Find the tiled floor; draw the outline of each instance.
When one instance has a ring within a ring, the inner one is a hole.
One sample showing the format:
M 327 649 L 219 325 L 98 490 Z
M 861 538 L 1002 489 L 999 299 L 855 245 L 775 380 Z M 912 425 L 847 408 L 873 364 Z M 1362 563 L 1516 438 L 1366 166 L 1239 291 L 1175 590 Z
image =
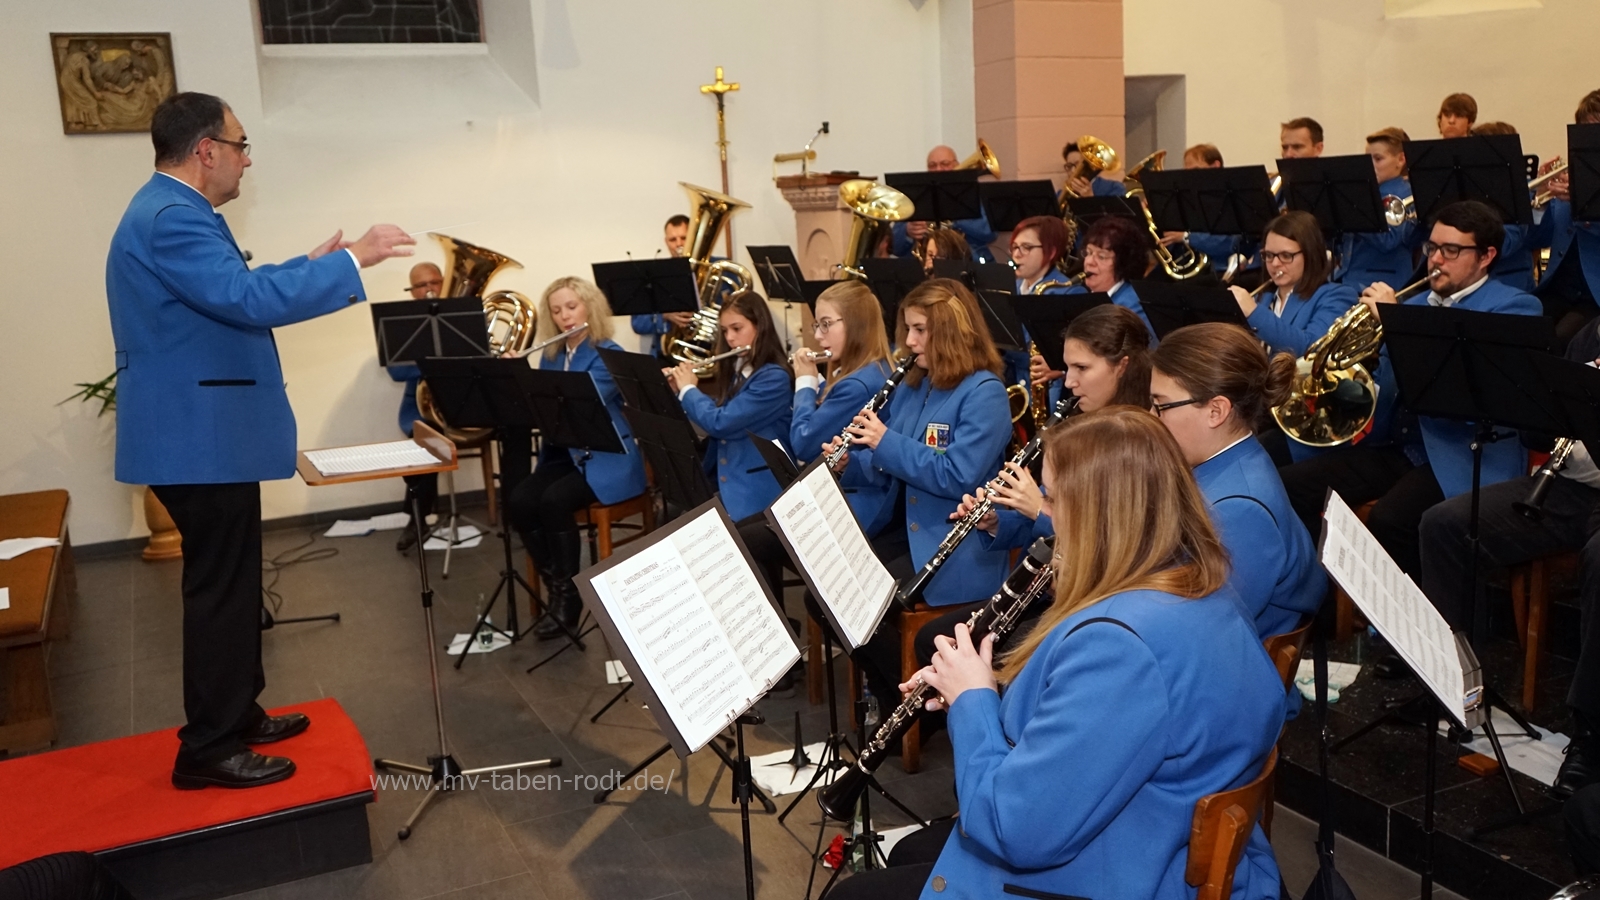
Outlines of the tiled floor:
M 370 810 L 373 863 L 256 892 L 250 898 L 453 898 L 571 898 L 707 900 L 743 896 L 739 809 L 730 800 L 730 779 L 715 756 L 704 751 L 685 762 L 668 753 L 649 772 L 673 780 L 668 791 L 621 792 L 597 806 L 588 790 L 479 790 L 445 796 L 429 808 L 410 840 L 398 842 L 396 832 L 420 795 L 386 788 Z M 316 542 L 339 555 L 287 568 L 277 583 L 285 617 L 338 610 L 343 622 L 283 625 L 265 634 L 266 706 L 334 696 L 350 712 L 374 754 L 419 762 L 435 750 L 415 561 L 396 554 L 392 533 Z M 647 712 L 629 697 L 592 725 L 588 720 L 616 691 L 604 678 L 605 648 L 597 633 L 587 653 L 567 652 L 530 676 L 522 671 L 550 649 L 531 640 L 441 672 L 449 735 L 459 762 L 470 767 L 560 755 L 565 775 L 623 772 L 664 743 Z M 50 660 L 64 747 L 181 724 L 179 564 L 145 564 L 131 556 L 82 562 L 70 639 L 56 647 Z M 758 897 L 800 899 L 805 894 L 818 816 L 806 800 L 784 824 L 758 812 L 750 820 Z M 434 578 L 440 638 L 468 629 L 482 597 L 494 589 L 501 547 L 487 543 L 455 555 L 450 579 Z M 923 771 L 909 776 L 893 761 L 879 772 L 887 788 L 926 817 L 954 812 L 949 743 L 940 735 L 928 744 Z M 1339 868 L 1363 900 L 1410 900 L 1418 895 L 1418 877 L 1357 845 L 1340 841 Z M 827 733 L 826 706 L 809 707 L 802 688 L 793 699 L 766 699 L 758 707 L 770 724 L 748 729 L 751 754 L 789 747 L 797 710 L 808 741 Z M 1312 822 L 1279 807 L 1273 838 L 1288 885 L 1297 896 L 1314 872 Z M 306 530 L 269 532 L 265 540 L 269 557 L 306 541 Z M 880 803 L 873 806 L 885 826 L 909 821 Z M 441 554 L 428 554 L 436 575 Z

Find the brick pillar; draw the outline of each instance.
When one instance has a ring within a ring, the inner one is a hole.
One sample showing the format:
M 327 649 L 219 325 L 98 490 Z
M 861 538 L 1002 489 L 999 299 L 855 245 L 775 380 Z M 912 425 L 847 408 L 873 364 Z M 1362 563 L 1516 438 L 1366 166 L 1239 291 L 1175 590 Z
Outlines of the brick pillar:
M 1060 152 L 1062 144 L 1091 133 L 1124 154 L 1123 20 L 1121 0 L 973 0 L 976 133 L 988 142 L 1001 162 L 1005 180 L 1051 178 L 1059 188 L 1063 175 Z

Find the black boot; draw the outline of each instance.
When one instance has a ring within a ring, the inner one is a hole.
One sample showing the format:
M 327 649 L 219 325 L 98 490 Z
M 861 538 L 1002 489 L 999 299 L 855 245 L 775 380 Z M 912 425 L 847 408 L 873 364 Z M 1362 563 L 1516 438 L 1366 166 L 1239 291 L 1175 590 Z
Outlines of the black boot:
M 551 564 L 550 573 L 546 577 L 546 598 L 548 606 L 548 616 L 538 623 L 534 630 L 535 636 L 541 640 L 555 639 L 569 633 L 575 635 L 583 609 L 582 602 L 572 579 L 579 571 L 581 560 L 581 535 L 576 530 L 553 533 L 547 537 Z
M 1547 791 L 1552 798 L 1564 800 L 1583 787 L 1600 781 L 1600 736 L 1584 713 L 1574 708 L 1572 712 L 1573 726 L 1569 744 L 1565 751 L 1563 760 L 1554 783 Z
M 538 587 L 542 595 L 542 603 L 548 603 L 552 590 L 550 585 L 553 579 L 551 568 L 551 555 L 548 542 L 543 532 L 536 530 L 518 531 L 529 558 L 532 562 L 538 577 Z

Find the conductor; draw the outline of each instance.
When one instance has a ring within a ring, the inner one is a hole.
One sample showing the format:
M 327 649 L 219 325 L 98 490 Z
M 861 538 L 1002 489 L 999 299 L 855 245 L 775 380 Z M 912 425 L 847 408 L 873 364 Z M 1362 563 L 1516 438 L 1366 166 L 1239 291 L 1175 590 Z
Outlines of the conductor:
M 310 725 L 304 714 L 269 717 L 255 701 L 265 684 L 261 660 L 261 510 L 259 481 L 293 476 L 297 436 L 271 329 L 336 311 L 366 299 L 358 270 L 409 252 L 414 241 L 394 225 L 377 225 L 352 243 L 340 231 L 302 257 L 251 269 L 217 208 L 238 196 L 250 148 L 244 129 L 225 102 L 216 96 L 185 91 L 162 101 L 151 121 L 156 171 L 132 199 L 112 239 L 105 273 L 118 376 L 117 481 L 150 485 L 183 534 L 183 676 L 186 723 L 179 731 L 180 746 L 171 777 L 176 788 L 259 786 L 289 778 L 296 768 L 288 758 L 260 755 L 249 748 L 298 735 Z

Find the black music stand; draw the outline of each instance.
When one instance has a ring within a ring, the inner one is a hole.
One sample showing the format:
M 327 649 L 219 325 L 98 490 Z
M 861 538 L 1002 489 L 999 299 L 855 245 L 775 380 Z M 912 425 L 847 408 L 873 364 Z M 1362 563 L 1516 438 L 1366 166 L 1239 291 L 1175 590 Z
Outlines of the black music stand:
M 760 279 L 769 300 L 791 303 L 803 303 L 814 309 L 817 297 L 835 282 L 831 280 L 808 280 L 804 276 L 792 249 L 786 245 L 746 246 L 753 263 L 752 268 Z
M 1063 355 L 1063 336 L 1072 320 L 1093 307 L 1111 303 L 1109 295 L 1102 292 L 1071 294 L 1019 295 L 1012 298 L 1013 309 L 1033 337 L 1036 348 L 1051 370 L 1061 372 L 1065 370 Z
M 1093 196 L 1089 197 L 1067 197 L 1067 205 L 1070 213 L 1081 225 L 1080 235 L 1100 219 L 1108 217 L 1115 217 L 1127 219 L 1142 227 L 1144 223 L 1142 212 L 1137 205 L 1137 200 L 1131 201 L 1122 196 Z
M 1136 292 L 1157 338 L 1164 339 L 1171 332 L 1184 326 L 1207 322 L 1221 322 L 1237 325 L 1250 332 L 1250 327 L 1235 298 L 1228 288 L 1216 284 L 1199 285 L 1182 282 L 1148 280 L 1134 283 Z
M 940 222 L 980 218 L 983 214 L 978 181 L 980 171 L 973 169 L 966 170 L 889 173 L 884 175 L 884 184 L 903 192 L 911 201 L 915 210 L 906 221 Z
M 755 447 L 779 486 L 780 490 L 787 490 L 799 475 L 800 469 L 787 451 L 776 443 L 747 430 L 747 437 Z M 782 585 L 774 585 L 775 592 L 781 595 Z
M 895 340 L 898 324 L 898 307 L 902 299 L 926 278 L 921 261 L 913 257 L 900 258 L 870 258 L 861 261 L 861 268 L 865 273 L 867 282 L 880 304 L 891 346 Z
M 1404 142 L 1404 147 L 1418 222 L 1427 222 L 1443 207 L 1456 201 L 1477 200 L 1496 208 L 1506 224 L 1533 225 L 1524 159 L 1519 136 L 1514 134 Z
M 991 182 L 980 183 L 979 189 L 981 205 L 992 229 L 997 233 L 1013 231 L 1021 220 L 1037 216 L 1058 216 L 1060 212 L 1056 191 L 1050 179 L 1040 180 Z
M 1314 158 L 1281 159 L 1277 162 L 1283 178 L 1287 209 L 1310 212 L 1317 220 L 1325 235 L 1385 232 L 1388 228 L 1379 194 L 1379 186 L 1370 157 L 1365 154 Z
M 378 363 L 382 366 L 409 365 L 427 357 L 484 357 L 490 355 L 482 301 L 477 298 L 438 298 L 434 299 L 391 301 L 369 304 L 378 350 Z
M 1144 172 L 1140 177 L 1146 203 L 1159 230 L 1203 233 L 1217 235 L 1240 235 L 1258 239 L 1266 226 L 1278 213 L 1265 167 L 1256 166 Z
M 1576 221 L 1591 221 L 1600 220 L 1600 124 L 1571 124 L 1567 126 L 1568 138 L 1569 190 L 1571 198 L 1572 217 Z
M 696 312 L 699 308 L 699 295 L 689 259 L 682 257 L 656 259 L 618 261 L 591 264 L 595 282 L 607 299 L 614 315 L 623 316 L 672 312 Z

